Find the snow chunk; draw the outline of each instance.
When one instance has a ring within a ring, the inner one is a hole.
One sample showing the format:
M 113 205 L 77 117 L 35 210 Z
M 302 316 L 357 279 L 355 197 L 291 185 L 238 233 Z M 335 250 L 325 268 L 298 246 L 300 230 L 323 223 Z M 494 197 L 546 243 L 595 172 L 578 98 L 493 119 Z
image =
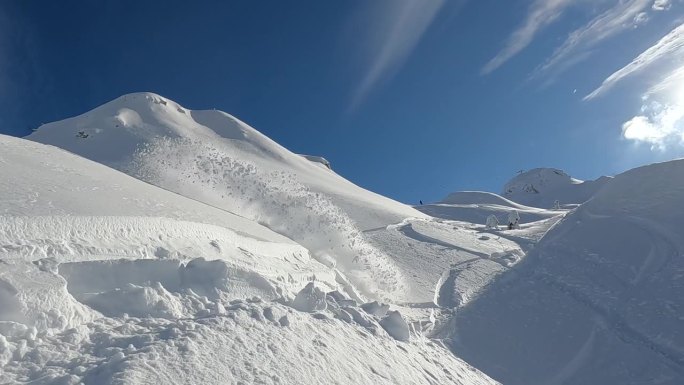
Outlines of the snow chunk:
M 327 307 L 326 296 L 325 292 L 315 286 L 313 282 L 309 282 L 297 295 L 292 304 L 295 309 L 304 312 L 313 312 L 325 310 Z
M 385 317 L 381 319 L 379 323 L 385 330 L 388 334 L 397 340 L 402 341 L 408 341 L 410 336 L 409 328 L 407 323 L 399 311 L 389 311 Z
M 376 300 L 372 302 L 363 304 L 361 307 L 365 312 L 371 315 L 381 318 L 386 315 L 389 309 L 389 305 L 385 304 L 378 303 Z
M 498 229 L 499 223 L 499 221 L 496 215 L 492 214 L 493 215 L 489 215 L 486 220 L 486 228 L 489 229 Z

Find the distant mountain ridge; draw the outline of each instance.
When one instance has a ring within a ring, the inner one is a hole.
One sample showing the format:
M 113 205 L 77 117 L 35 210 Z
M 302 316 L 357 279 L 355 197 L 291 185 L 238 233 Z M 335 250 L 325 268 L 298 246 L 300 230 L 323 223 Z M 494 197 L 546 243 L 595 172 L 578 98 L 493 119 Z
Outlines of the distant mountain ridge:
M 529 206 L 543 208 L 550 208 L 554 206 L 556 200 L 562 205 L 575 205 L 583 203 L 590 199 L 611 178 L 605 176 L 592 181 L 583 181 L 572 177 L 560 169 L 550 168 L 536 168 L 521 173 L 515 176 L 503 186 L 502 196 L 517 203 Z

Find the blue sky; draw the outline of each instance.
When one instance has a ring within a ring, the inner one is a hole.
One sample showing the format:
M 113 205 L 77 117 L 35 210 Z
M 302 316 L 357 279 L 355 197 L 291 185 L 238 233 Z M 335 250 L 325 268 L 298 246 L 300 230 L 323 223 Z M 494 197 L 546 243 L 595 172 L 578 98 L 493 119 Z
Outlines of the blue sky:
M 684 156 L 684 3 L 680 0 L 498 0 L 196 1 L 59 1 L 3 0 L 0 4 L 0 133 L 23 136 L 39 124 L 77 115 L 128 92 L 147 91 L 159 93 L 191 109 L 217 108 L 233 114 L 295 152 L 326 156 L 336 171 L 361 186 L 408 203 L 438 200 L 453 190 L 484 190 L 497 192 L 517 170 L 538 167 L 558 167 L 583 180 L 614 174 L 642 164 Z

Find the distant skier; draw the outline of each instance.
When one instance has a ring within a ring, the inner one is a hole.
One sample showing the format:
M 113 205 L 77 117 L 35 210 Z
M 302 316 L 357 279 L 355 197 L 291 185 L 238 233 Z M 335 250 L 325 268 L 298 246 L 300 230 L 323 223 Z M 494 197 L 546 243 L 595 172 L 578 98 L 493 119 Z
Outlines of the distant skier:
M 508 215 L 508 229 L 511 230 L 517 228 L 519 228 L 519 225 L 520 217 L 517 211 L 518 210 L 512 210 Z
M 423 205 L 423 201 L 421 200 L 419 200 L 420 205 Z
M 561 208 L 559 200 L 555 200 L 553 208 L 555 210 L 561 210 Z

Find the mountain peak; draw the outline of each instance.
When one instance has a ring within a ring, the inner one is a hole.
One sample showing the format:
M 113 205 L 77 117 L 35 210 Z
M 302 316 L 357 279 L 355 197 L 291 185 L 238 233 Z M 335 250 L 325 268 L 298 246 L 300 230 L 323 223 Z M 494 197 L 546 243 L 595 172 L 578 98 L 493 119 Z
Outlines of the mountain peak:
M 555 168 L 537 168 L 526 171 L 521 171 L 504 185 L 502 196 L 517 203 L 529 206 L 547 208 L 553 207 L 556 200 L 562 205 L 573 204 L 580 204 L 586 201 L 605 183 L 608 178 L 603 177 L 593 181 L 583 181 L 572 177 L 562 170 Z

